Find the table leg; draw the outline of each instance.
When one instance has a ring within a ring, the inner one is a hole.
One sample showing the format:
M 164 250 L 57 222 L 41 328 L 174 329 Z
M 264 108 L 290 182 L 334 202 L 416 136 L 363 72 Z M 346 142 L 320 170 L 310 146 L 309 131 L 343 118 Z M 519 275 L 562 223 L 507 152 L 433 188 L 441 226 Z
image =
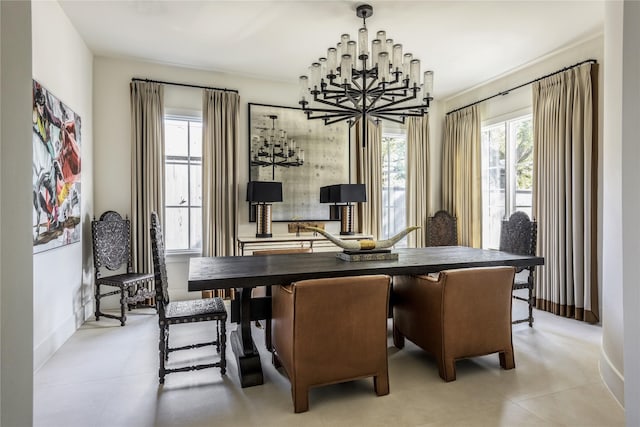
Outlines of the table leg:
M 231 332 L 231 346 L 236 358 L 242 388 L 263 384 L 263 374 L 259 354 L 252 337 L 251 328 L 251 288 L 242 288 L 236 290 L 236 298 L 240 298 L 240 320 L 237 329 Z

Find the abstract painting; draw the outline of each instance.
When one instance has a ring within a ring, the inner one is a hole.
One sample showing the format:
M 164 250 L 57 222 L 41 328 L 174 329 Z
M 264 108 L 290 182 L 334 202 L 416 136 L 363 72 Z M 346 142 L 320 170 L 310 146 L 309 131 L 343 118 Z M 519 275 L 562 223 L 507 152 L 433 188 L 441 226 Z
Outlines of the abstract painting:
M 38 81 L 33 80 L 32 142 L 33 148 L 32 182 L 33 186 L 33 241 L 34 253 L 40 252 L 80 241 L 81 225 L 81 207 L 80 203 L 81 187 L 81 119 L 77 114 L 46 89 Z

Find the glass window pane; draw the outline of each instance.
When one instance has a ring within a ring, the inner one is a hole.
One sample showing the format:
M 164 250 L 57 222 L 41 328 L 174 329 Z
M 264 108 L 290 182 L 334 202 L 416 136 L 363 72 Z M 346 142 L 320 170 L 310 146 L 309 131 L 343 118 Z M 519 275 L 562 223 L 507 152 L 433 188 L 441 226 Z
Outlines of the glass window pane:
M 202 166 L 198 164 L 196 165 L 192 165 L 190 169 L 191 174 L 190 193 L 190 200 L 191 206 L 202 206 Z
M 485 194 L 483 194 L 483 202 L 487 205 L 484 211 L 486 216 L 483 220 L 483 247 L 488 248 L 498 248 L 500 232 L 501 222 L 505 214 L 506 192 L 506 149 L 505 124 L 502 123 L 485 129 L 482 142 L 485 147 L 484 151 L 488 157 L 488 170 L 485 176 L 488 181 L 485 186 Z
M 165 118 L 166 141 L 165 148 L 165 201 L 167 228 L 167 250 L 179 250 L 200 249 L 202 232 L 201 217 L 202 193 L 202 164 L 201 160 L 202 152 L 202 123 L 197 119 Z
M 530 117 L 518 121 L 513 124 L 515 130 L 516 146 L 515 160 L 516 185 L 515 204 L 516 210 L 524 210 L 520 208 L 530 208 L 532 204 L 533 174 L 533 148 L 532 119 Z
M 188 215 L 189 213 L 187 208 L 173 208 L 167 207 L 165 211 L 166 220 L 165 218 L 166 250 L 189 249 L 188 244 Z
M 190 233 L 191 249 L 200 249 L 202 246 L 202 213 L 200 208 L 193 208 L 190 210 L 191 220 L 191 229 Z
M 188 170 L 188 166 L 185 164 L 167 164 L 165 167 L 165 206 L 188 206 Z
M 191 150 L 191 157 L 202 157 L 202 122 L 189 122 L 190 126 Z
M 188 156 L 188 150 L 187 142 L 188 144 L 187 122 L 183 120 L 167 119 L 165 121 L 165 156 Z
M 382 216 L 382 235 L 385 239 L 396 234 L 406 227 L 406 139 L 406 135 L 398 134 L 384 134 L 382 142 L 383 166 L 382 176 L 383 184 L 382 201 L 383 205 Z M 406 247 L 407 243 L 405 238 L 396 245 L 398 247 Z

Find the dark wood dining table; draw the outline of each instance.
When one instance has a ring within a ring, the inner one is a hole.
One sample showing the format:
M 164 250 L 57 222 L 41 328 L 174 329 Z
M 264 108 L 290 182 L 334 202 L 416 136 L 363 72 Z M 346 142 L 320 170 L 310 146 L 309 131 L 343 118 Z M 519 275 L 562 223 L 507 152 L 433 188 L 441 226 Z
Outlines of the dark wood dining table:
M 232 304 L 231 320 L 239 323 L 239 327 L 230 334 L 231 347 L 236 357 L 242 387 L 263 384 L 263 376 L 259 353 L 252 338 L 251 321 L 270 317 L 270 298 L 251 299 L 251 289 L 257 286 L 286 284 L 307 279 L 366 275 L 371 274 L 404 275 L 432 273 L 448 269 L 496 266 L 509 266 L 522 267 L 544 264 L 544 258 L 536 256 L 517 255 L 505 252 L 457 246 L 395 249 L 398 254 L 398 260 L 348 262 L 337 258 L 335 252 L 306 253 L 285 255 L 206 257 L 191 258 L 189 265 L 188 291 L 236 288 L 236 299 Z

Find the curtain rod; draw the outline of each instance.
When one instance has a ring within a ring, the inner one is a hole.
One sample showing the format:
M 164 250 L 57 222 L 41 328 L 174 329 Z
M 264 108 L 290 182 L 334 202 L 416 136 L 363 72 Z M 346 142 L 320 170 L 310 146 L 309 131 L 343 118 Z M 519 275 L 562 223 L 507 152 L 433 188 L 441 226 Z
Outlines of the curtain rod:
M 227 92 L 231 92 L 238 93 L 238 90 L 232 89 L 220 88 L 204 86 L 191 84 L 172 82 L 156 80 L 148 79 L 136 78 L 132 78 L 131 81 L 139 81 L 157 83 L 169 85 L 188 87 L 194 88 L 207 89 L 218 90 Z
M 546 78 L 560 73 L 587 63 L 597 63 L 597 60 L 593 59 L 588 59 L 567 67 L 561 69 L 517 86 L 495 94 L 461 107 L 455 109 L 446 113 L 448 115 L 461 110 L 481 103 L 496 97 L 501 96 L 508 95 L 512 91 L 542 80 Z

